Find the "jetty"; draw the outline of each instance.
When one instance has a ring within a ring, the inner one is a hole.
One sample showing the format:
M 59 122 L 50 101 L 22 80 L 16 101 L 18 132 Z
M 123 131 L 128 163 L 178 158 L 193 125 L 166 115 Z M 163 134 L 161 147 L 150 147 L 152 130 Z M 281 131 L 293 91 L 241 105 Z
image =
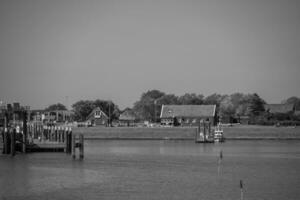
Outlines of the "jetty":
M 2 110 L 4 114 L 4 122 L 2 130 L 0 129 L 1 136 L 0 141 L 0 148 L 2 148 L 2 154 L 9 154 L 13 156 L 17 153 L 42 152 L 64 152 L 68 154 L 72 154 L 72 158 L 76 158 L 75 151 L 78 147 L 79 151 L 79 158 L 83 159 L 84 151 L 84 138 L 82 134 L 72 134 L 72 128 L 64 125 L 58 126 L 49 126 L 45 125 L 40 121 L 30 121 L 29 113 L 29 109 L 19 108 L 18 109 Z M 19 121 L 16 123 L 16 119 Z

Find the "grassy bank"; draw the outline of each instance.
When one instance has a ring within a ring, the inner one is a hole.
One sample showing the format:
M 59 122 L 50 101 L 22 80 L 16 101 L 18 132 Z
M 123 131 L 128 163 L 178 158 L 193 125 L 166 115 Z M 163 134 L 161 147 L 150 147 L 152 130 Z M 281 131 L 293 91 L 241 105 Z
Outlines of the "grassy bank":
M 196 129 L 188 127 L 157 128 L 137 127 L 113 127 L 109 128 L 107 127 L 93 127 L 85 128 L 81 127 L 79 128 L 74 128 L 73 131 L 75 133 L 83 133 L 87 139 L 194 139 L 195 137 Z
M 247 125 L 236 125 L 238 126 L 228 127 L 224 127 L 224 133 L 226 138 L 229 139 L 300 139 L 300 127 L 283 127 L 267 126 Z
M 74 128 L 73 132 L 77 134 L 79 133 L 83 133 L 86 139 L 188 139 L 193 140 L 195 136 L 195 128 L 193 127 L 152 128 L 128 127 L 114 127 L 110 128 L 104 127 L 90 127 L 88 128 Z M 239 126 L 228 127 L 224 127 L 224 134 L 227 139 L 300 139 L 300 127 L 293 128 L 289 127 L 258 126 L 251 125 L 247 126 L 237 125 Z

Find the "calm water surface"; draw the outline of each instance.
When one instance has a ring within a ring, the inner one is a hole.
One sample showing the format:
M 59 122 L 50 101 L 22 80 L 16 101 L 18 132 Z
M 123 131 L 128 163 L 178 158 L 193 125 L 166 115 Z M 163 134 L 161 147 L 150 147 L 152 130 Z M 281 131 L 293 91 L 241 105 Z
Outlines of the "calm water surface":
M 0 199 L 106 199 L 205 199 L 209 200 L 224 199 L 232 200 L 240 198 L 239 180 L 242 179 L 244 183 L 244 200 L 253 199 L 287 200 L 300 199 L 300 141 L 228 141 L 222 144 L 196 144 L 192 141 L 99 141 L 86 141 L 85 148 L 85 157 L 84 161 L 72 160 L 70 156 L 62 153 L 35 153 L 23 155 L 18 153 L 14 158 L 0 154 Z M 218 167 L 219 152 L 223 150 L 223 159 Z

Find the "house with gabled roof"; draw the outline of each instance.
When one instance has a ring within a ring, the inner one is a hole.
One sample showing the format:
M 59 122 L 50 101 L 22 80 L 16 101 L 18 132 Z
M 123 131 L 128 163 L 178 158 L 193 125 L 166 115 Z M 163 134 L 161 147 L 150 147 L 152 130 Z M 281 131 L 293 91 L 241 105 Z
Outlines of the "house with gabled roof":
M 109 117 L 99 108 L 101 107 L 97 107 L 92 110 L 92 111 L 88 116 L 86 121 L 93 126 L 107 126 L 108 124 Z
M 177 124 L 183 126 L 196 126 L 198 125 L 200 121 L 208 121 L 212 124 L 214 125 L 216 121 L 216 105 L 162 105 L 161 114 L 160 113 L 161 124 L 164 125 L 175 125 Z
M 134 126 L 137 119 L 137 117 L 135 113 L 134 114 L 133 110 L 128 108 L 129 109 L 126 109 L 120 114 L 119 119 L 119 126 Z
M 266 112 L 268 112 L 272 114 L 278 113 L 285 114 L 289 113 L 293 114 L 295 112 L 295 108 L 294 104 L 265 104 L 264 107 Z

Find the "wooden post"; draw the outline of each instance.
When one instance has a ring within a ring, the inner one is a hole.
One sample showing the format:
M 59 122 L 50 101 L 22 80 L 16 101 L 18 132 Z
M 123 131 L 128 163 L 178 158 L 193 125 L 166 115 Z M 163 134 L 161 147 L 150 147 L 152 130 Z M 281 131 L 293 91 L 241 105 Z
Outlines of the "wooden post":
M 204 121 L 203 123 L 203 129 L 204 141 L 206 141 L 206 125 Z
M 79 137 L 79 145 L 80 143 L 79 147 L 80 159 L 83 159 L 84 157 L 84 139 L 83 134 L 80 134 Z
M 71 153 L 72 149 L 72 143 L 71 145 L 72 137 L 72 131 L 70 127 L 68 128 L 69 138 L 69 153 Z
M 22 152 L 25 153 L 26 153 L 26 136 L 23 132 L 22 139 Z
M 65 153 L 68 153 L 68 135 L 67 130 L 63 128 L 64 141 L 65 145 Z
M 54 139 L 56 143 L 58 140 L 58 136 L 57 127 L 56 125 L 55 127 L 54 131 L 55 129 L 54 134 Z
M 5 112 L 4 116 L 4 120 L 3 135 L 3 142 L 4 142 L 3 146 L 4 144 L 3 148 L 3 152 L 4 154 L 8 154 L 8 135 L 7 131 L 8 133 L 7 126 L 7 120 L 8 122 L 7 117 L 8 117 L 6 112 Z
M 75 147 L 76 143 L 75 145 L 76 139 L 75 135 L 70 136 L 72 137 L 71 147 L 72 151 L 72 158 L 75 159 L 76 157 L 76 150 L 75 152 L 76 145 Z
M 15 154 L 15 143 L 16 129 L 12 129 L 14 130 L 11 132 L 11 156 L 14 156 Z
M 243 200 L 243 195 L 244 197 L 243 192 L 243 182 L 244 181 L 240 180 L 240 188 L 241 200 Z
M 62 142 L 62 136 L 61 131 L 61 127 L 59 125 L 58 130 L 58 138 L 59 142 Z
M 2 145 L 4 145 L 3 148 L 3 152 L 4 154 L 8 154 L 9 150 L 8 149 L 9 146 L 8 141 L 9 141 L 8 136 L 8 132 L 6 126 L 3 131 L 4 134 L 3 135 L 4 144 Z
M 208 122 L 208 133 L 210 137 L 211 135 L 211 124 L 212 123 Z

